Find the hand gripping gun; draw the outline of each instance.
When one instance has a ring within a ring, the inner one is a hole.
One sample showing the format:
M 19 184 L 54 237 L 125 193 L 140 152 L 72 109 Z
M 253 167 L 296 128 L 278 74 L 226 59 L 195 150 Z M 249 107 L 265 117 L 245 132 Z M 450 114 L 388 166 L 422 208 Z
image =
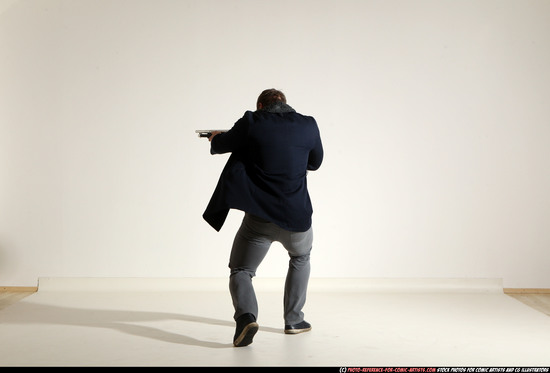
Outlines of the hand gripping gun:
M 199 138 L 209 138 L 212 134 L 212 132 L 217 131 L 222 132 L 226 132 L 229 130 L 215 130 L 211 129 L 209 130 L 196 130 L 195 133 L 197 133 Z

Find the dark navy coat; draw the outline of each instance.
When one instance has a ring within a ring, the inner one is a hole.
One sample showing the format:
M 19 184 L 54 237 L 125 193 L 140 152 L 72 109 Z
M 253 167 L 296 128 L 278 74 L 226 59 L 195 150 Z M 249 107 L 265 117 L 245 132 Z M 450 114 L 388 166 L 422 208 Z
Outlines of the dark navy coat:
M 314 118 L 297 113 L 289 107 L 291 112 L 272 112 L 264 110 L 247 111 L 228 132 L 219 134 L 211 140 L 211 154 L 232 153 L 225 166 L 203 217 L 218 232 L 222 227 L 230 209 L 238 209 L 274 223 L 286 230 L 300 232 L 307 231 L 311 226 L 313 209 L 307 187 L 306 171 L 319 169 L 323 159 L 323 148 L 318 127 Z

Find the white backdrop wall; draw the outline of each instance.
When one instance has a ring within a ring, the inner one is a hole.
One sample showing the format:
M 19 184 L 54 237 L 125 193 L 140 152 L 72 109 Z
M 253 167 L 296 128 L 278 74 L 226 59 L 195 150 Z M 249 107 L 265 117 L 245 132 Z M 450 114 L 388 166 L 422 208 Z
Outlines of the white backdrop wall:
M 38 277 L 226 277 L 230 246 L 243 214 L 235 210 L 219 234 L 209 227 L 201 218 L 227 156 L 210 156 L 208 141 L 196 137 L 194 129 L 228 128 L 247 110 L 253 110 L 257 95 L 266 87 L 284 90 L 292 107 L 317 119 L 325 145 L 325 163 L 308 177 L 314 208 L 315 241 L 312 262 L 313 277 L 420 278 L 503 278 L 505 287 L 550 287 L 550 2 L 546 0 L 422 0 L 303 0 L 299 1 L 225 0 L 8 0 L 0 5 L 0 285 L 35 286 Z M 283 277 L 286 271 L 286 253 L 276 244 L 257 274 L 262 277 Z

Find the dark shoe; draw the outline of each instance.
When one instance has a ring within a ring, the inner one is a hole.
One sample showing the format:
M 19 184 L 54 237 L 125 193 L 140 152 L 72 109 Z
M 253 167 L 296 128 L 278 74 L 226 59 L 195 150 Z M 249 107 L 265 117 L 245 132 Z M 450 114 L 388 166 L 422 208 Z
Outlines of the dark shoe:
M 253 315 L 248 313 L 240 316 L 236 321 L 237 323 L 236 330 L 234 338 L 233 343 L 235 347 L 241 347 L 246 346 L 252 343 L 254 335 L 255 335 L 259 328 L 255 318 Z
M 287 334 L 297 334 L 310 331 L 312 329 L 311 325 L 307 322 L 305 321 L 300 322 L 300 323 L 292 325 L 285 325 L 285 328 L 284 333 Z

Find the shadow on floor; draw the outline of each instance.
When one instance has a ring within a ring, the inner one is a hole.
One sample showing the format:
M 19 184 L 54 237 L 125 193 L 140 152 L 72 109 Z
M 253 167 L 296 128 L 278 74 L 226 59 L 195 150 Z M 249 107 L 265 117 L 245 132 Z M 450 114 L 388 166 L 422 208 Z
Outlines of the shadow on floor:
M 199 316 L 174 313 L 156 312 L 129 310 L 118 310 L 84 309 L 70 307 L 56 306 L 34 303 L 26 301 L 17 305 L 25 308 L 25 312 L 3 312 L 0 323 L 5 324 L 43 324 L 66 325 L 82 327 L 106 328 L 141 337 L 159 340 L 166 342 L 210 348 L 233 348 L 233 344 L 200 340 L 189 336 L 156 328 L 151 326 L 141 325 L 137 323 L 171 320 L 175 320 L 227 327 L 228 340 L 232 338 L 235 325 L 233 320 L 222 320 Z M 262 332 L 283 333 L 282 329 L 259 326 Z M 16 306 L 10 310 L 15 311 Z

